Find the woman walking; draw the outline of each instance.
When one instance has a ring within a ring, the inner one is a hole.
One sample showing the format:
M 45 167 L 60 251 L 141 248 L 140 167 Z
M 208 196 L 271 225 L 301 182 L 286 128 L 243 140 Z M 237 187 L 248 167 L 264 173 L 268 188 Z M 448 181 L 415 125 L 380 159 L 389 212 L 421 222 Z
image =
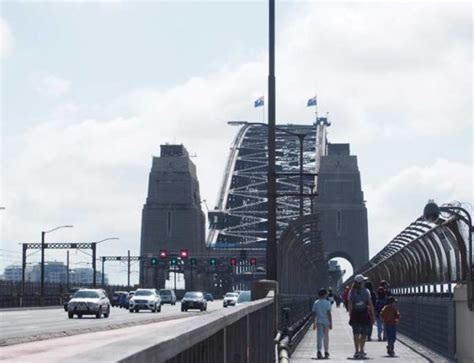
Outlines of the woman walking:
M 367 336 L 369 325 L 374 323 L 374 308 L 371 299 L 370 291 L 364 287 L 364 282 L 368 279 L 360 274 L 355 276 L 353 285 L 349 295 L 348 304 L 350 319 L 349 324 L 352 326 L 355 350 L 354 357 L 356 359 L 364 358 L 367 355 L 364 350 L 365 343 Z

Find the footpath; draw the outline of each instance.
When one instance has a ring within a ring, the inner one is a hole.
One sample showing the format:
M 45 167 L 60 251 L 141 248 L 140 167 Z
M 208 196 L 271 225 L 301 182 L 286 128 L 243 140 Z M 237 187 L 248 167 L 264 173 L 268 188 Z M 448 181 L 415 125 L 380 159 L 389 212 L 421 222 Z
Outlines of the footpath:
M 402 343 L 398 339 L 395 345 L 395 357 L 390 357 L 386 351 L 386 342 L 378 342 L 377 337 L 376 325 L 372 334 L 372 340 L 365 343 L 365 351 L 368 355 L 363 359 L 353 359 L 354 349 L 352 330 L 348 323 L 349 317 L 342 305 L 339 309 L 334 306 L 332 310 L 333 322 L 333 328 L 329 334 L 329 344 L 330 362 L 337 362 L 357 361 L 384 362 L 388 363 L 393 362 L 438 362 L 445 361 L 420 354 L 407 345 Z M 318 359 L 316 357 L 316 332 L 311 325 L 309 329 L 291 357 L 291 362 L 313 362 Z M 324 356 L 324 348 L 322 352 Z

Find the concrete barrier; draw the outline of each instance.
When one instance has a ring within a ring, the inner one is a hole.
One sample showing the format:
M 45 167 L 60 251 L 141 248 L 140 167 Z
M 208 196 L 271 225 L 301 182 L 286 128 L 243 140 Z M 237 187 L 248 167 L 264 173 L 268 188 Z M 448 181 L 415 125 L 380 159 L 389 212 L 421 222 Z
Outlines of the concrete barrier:
M 454 288 L 454 294 L 453 299 L 455 303 L 456 327 L 456 358 L 459 363 L 470 363 L 474 362 L 474 311 L 469 310 L 467 302 L 467 285 L 459 285 Z

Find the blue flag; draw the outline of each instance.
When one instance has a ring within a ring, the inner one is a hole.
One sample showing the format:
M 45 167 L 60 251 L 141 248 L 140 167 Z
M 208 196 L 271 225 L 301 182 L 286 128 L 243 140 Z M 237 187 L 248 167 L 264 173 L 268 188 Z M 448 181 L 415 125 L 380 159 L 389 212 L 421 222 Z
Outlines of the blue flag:
M 312 98 L 310 98 L 307 102 L 307 107 L 313 106 L 317 106 L 317 98 L 316 96 Z
M 261 97 L 254 101 L 254 106 L 255 108 L 260 107 L 264 105 L 264 98 L 262 95 Z

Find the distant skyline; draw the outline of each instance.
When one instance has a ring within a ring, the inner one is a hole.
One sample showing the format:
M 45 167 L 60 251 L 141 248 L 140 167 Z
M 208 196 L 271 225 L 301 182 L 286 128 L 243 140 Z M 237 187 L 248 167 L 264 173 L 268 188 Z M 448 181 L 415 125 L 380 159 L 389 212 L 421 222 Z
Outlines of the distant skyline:
M 74 224 L 74 228 L 47 234 L 47 241 L 96 241 L 116 235 L 120 240 L 100 243 L 97 255 L 124 255 L 129 248 L 132 254 L 139 254 L 141 211 L 145 200 L 152 155 L 158 155 L 160 143 L 184 143 L 197 167 L 202 198 L 214 208 L 230 145 L 238 129 L 226 125 L 228 120 L 262 121 L 262 109 L 253 107 L 256 98 L 267 95 L 267 3 L 262 1 L 129 2 L 125 1 L 31 2 L 1 2 L 0 32 L 1 70 L 1 171 L 0 210 L 1 225 L 0 268 L 22 260 L 18 243 L 39 241 L 41 231 L 63 224 Z M 375 254 L 410 222 L 419 216 L 428 198 L 443 203 L 455 200 L 473 204 L 472 31 L 472 4 L 427 2 L 277 2 L 276 67 L 277 123 L 312 123 L 315 109 L 306 107 L 307 100 L 317 94 L 320 114 L 330 113 L 329 142 L 351 144 L 351 153 L 357 155 L 368 212 L 370 255 Z M 126 283 L 125 263 L 106 266 L 112 283 Z M 71 266 L 91 260 L 86 251 L 71 251 Z M 47 258 L 65 262 L 65 251 L 47 251 Z M 38 251 L 29 257 L 30 262 L 38 262 Z M 139 280 L 134 272 L 132 283 Z

